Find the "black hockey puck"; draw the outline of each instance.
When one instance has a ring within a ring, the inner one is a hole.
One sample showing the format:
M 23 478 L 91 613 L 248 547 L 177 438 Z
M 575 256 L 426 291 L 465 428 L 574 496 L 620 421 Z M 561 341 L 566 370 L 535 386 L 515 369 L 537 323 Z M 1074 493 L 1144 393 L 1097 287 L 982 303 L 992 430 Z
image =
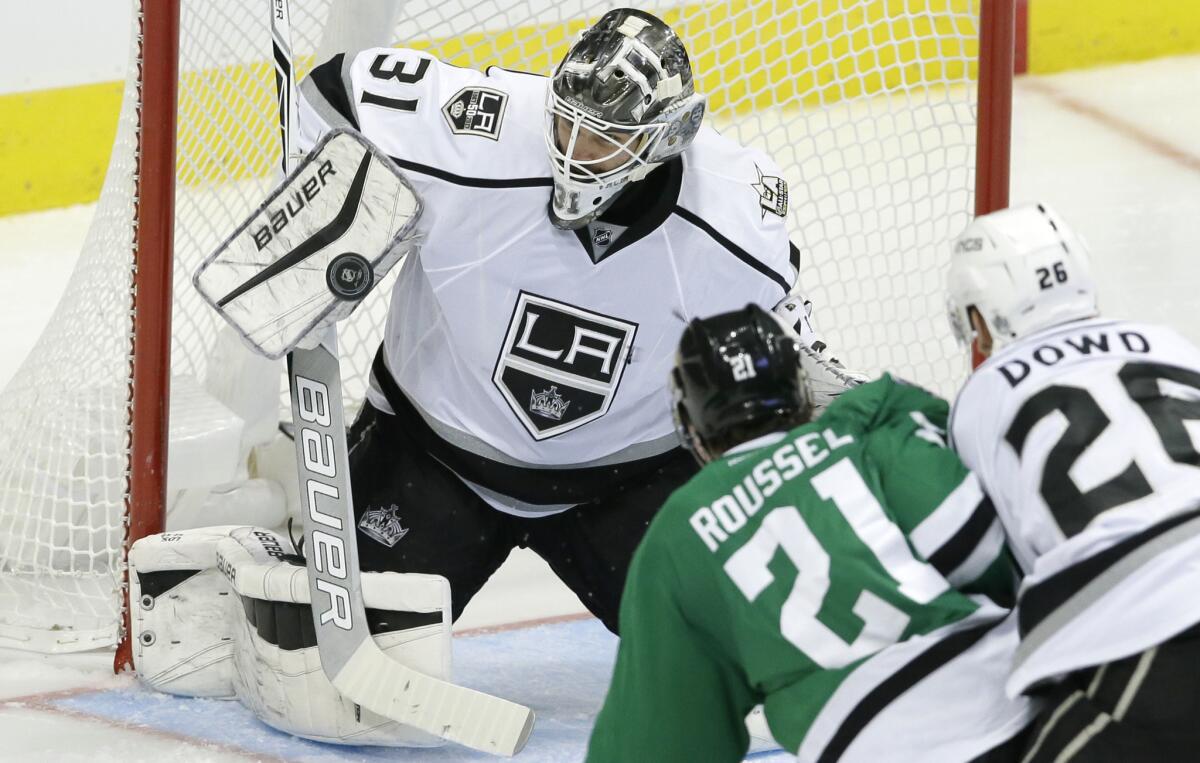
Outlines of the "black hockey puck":
M 327 268 L 326 275 L 327 287 L 336 298 L 348 301 L 356 301 L 365 296 L 373 286 L 374 274 L 369 262 L 364 256 L 351 252 L 347 252 L 334 257 Z

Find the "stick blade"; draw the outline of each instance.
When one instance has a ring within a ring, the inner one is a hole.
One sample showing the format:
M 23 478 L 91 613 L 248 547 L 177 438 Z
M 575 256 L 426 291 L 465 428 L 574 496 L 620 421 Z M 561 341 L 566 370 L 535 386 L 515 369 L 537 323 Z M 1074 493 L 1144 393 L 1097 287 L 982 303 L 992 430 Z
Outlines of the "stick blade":
M 534 725 L 535 715 L 531 709 L 510 701 L 435 678 L 403 665 L 384 654 L 372 639 L 363 642 L 332 682 L 341 693 L 375 713 L 475 750 L 503 756 L 513 756 L 525 746 Z

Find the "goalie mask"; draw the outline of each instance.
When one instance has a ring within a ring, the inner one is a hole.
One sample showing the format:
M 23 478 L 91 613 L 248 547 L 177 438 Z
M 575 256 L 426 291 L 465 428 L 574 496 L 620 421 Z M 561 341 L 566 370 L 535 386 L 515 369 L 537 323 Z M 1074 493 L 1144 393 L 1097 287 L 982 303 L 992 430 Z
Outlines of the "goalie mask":
M 705 98 L 695 93 L 689 59 L 681 39 L 664 23 L 650 14 L 629 8 L 609 11 L 574 43 L 553 75 L 547 97 L 545 137 L 552 165 L 554 187 L 549 216 L 557 228 L 579 229 L 605 211 L 626 186 L 645 177 L 653 168 L 682 152 L 693 141 L 705 113 Z
M 810 396 L 801 371 L 797 339 L 772 314 L 752 303 L 744 309 L 690 322 L 682 334 L 670 380 L 676 426 L 683 443 L 705 464 L 728 449 L 757 436 L 798 426 L 808 421 L 811 414 Z
M 993 341 L 993 351 L 1023 336 L 1064 322 L 1097 316 L 1098 311 L 1087 246 L 1046 204 L 1028 204 L 977 217 L 955 241 L 948 278 L 948 309 L 951 326 L 960 344 L 974 346 L 975 333 L 969 318 L 969 308 L 975 308 L 986 322 Z

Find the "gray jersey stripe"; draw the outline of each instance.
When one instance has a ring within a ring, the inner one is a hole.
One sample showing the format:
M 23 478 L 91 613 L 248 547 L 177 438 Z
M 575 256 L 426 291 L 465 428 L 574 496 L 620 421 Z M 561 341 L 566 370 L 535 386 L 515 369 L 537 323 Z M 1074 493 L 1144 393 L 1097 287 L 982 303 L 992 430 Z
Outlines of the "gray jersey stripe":
M 299 89 L 306 102 L 319 117 L 332 128 L 347 127 L 358 129 L 357 114 L 344 114 L 326 95 L 311 74 L 300 82 Z M 327 85 L 335 88 L 340 86 L 345 97 L 345 108 L 354 109 L 352 95 L 354 91 L 350 76 L 350 68 L 355 58 L 351 55 L 340 56 L 340 82 L 335 85 Z
M 1184 523 L 1140 546 L 1106 569 L 1092 581 L 1081 588 L 1045 617 L 1023 637 L 1013 660 L 1013 673 L 1017 674 L 1025 664 L 1033 659 L 1039 650 L 1063 630 L 1081 618 L 1082 614 L 1135 575 L 1142 566 L 1176 546 L 1200 535 L 1200 517 Z

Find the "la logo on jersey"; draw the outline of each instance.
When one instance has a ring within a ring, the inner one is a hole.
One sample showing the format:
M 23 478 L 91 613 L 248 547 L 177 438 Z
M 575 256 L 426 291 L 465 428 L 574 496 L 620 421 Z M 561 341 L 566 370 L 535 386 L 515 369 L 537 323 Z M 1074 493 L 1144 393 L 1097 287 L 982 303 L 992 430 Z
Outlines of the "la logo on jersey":
M 500 132 L 508 95 L 498 90 L 480 87 L 469 87 L 459 91 L 442 107 L 442 112 L 452 132 L 458 135 L 475 135 L 497 140 Z
M 609 409 L 617 391 L 637 330 L 636 324 L 521 291 L 493 375 L 493 381 L 521 424 L 535 440 L 543 440 L 575 429 L 604 415 Z

